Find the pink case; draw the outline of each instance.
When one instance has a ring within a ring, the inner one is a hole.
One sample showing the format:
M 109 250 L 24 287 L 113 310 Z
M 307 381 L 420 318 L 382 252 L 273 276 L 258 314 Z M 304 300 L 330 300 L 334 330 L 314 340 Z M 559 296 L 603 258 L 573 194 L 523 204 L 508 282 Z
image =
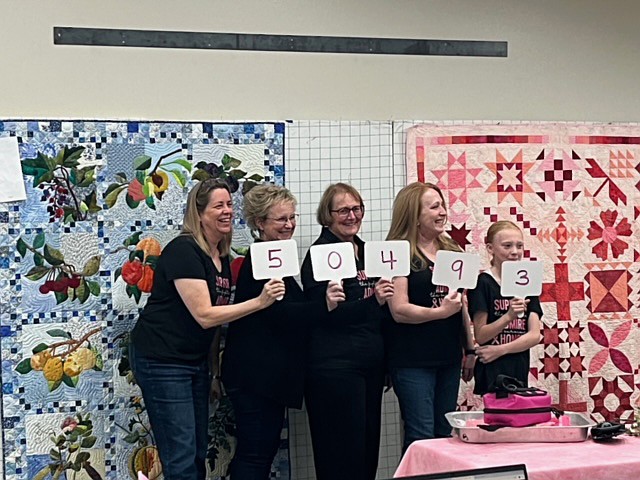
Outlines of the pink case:
M 552 409 L 551 406 L 551 396 L 545 391 L 538 389 L 529 389 L 529 392 L 517 393 L 510 393 L 505 396 L 498 396 L 494 393 L 488 393 L 483 395 L 484 407 L 484 420 L 487 425 L 497 425 L 515 427 L 524 427 L 550 421 Z

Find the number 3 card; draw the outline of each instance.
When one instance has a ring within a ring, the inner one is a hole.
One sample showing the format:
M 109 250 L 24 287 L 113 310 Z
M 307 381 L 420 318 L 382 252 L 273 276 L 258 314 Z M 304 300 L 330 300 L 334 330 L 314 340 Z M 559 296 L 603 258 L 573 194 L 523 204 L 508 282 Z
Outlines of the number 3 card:
M 284 240 L 260 242 L 255 242 L 250 246 L 252 266 L 254 279 L 259 280 L 279 278 L 298 275 L 299 271 L 298 250 L 294 239 Z
M 364 255 L 365 265 L 365 272 L 368 277 L 378 277 L 389 280 L 395 277 L 402 276 L 408 276 L 410 272 L 410 246 L 408 241 L 404 240 L 396 241 L 370 241 L 365 243 Z
M 472 289 L 476 287 L 480 266 L 480 257 L 475 254 L 439 250 L 436 255 L 435 264 L 433 272 L 432 282 L 436 285 L 448 286 L 450 290 L 457 290 L 460 288 Z
M 322 245 L 315 245 L 310 247 L 310 252 L 314 279 L 317 281 L 339 281 L 345 278 L 351 278 L 356 276 L 357 272 L 353 244 L 349 242 L 342 242 Z
M 502 264 L 501 281 L 501 295 L 508 297 L 524 298 L 528 296 L 538 296 L 542 293 L 543 270 L 543 264 L 539 261 L 528 261 L 507 261 Z

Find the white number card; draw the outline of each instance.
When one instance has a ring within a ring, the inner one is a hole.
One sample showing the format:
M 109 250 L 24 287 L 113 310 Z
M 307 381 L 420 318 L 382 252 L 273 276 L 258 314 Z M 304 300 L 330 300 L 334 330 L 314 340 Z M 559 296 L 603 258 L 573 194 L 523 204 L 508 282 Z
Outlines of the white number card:
M 272 279 L 277 278 L 281 279 L 285 277 L 298 275 L 299 271 L 298 250 L 294 239 L 274 241 L 255 242 L 250 246 L 253 275 L 256 280 Z
M 315 245 L 310 247 L 310 252 L 314 279 L 317 281 L 339 281 L 345 278 L 351 278 L 356 276 L 357 272 L 353 244 L 349 242 L 342 242 L 323 245 Z
M 364 255 L 365 265 L 365 272 L 368 277 L 378 277 L 389 280 L 394 277 L 403 276 L 408 276 L 410 272 L 410 246 L 408 241 L 404 240 L 396 241 L 370 241 L 365 243 Z
M 435 285 L 441 285 L 449 287 L 450 290 L 456 290 L 460 288 L 472 289 L 476 287 L 480 266 L 480 257 L 476 254 L 439 250 L 436 255 L 435 263 L 432 280 Z
M 507 261 L 502 264 L 501 281 L 501 295 L 507 297 L 524 298 L 528 296 L 538 296 L 542 293 L 543 270 L 543 264 L 539 261 Z

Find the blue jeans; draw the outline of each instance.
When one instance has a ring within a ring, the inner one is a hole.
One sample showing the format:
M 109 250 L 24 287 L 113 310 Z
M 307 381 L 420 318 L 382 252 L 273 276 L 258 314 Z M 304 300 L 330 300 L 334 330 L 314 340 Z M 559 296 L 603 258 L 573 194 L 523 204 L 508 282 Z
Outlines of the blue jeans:
M 134 346 L 130 343 L 130 362 L 137 382 L 141 389 L 151 426 L 162 465 L 165 480 L 204 480 L 206 476 L 206 458 L 208 439 L 208 401 L 210 386 L 209 368 L 206 360 L 197 365 L 166 363 L 136 354 Z
M 271 466 L 278 450 L 285 414 L 285 407 L 272 400 L 238 389 L 228 388 L 227 393 L 233 405 L 236 427 L 237 448 L 230 466 L 230 475 L 233 480 L 268 480 L 270 476 Z
M 457 398 L 460 381 L 460 365 L 426 368 L 391 368 L 391 376 L 394 390 L 398 398 L 402 418 L 404 423 L 403 453 L 412 442 L 417 440 L 450 437 L 452 429 L 445 417 L 445 413 L 457 410 Z

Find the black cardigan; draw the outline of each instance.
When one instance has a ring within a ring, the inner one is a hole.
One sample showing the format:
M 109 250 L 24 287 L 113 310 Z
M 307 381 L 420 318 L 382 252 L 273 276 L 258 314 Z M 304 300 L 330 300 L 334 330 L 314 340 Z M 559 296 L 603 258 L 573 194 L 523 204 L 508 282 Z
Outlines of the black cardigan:
M 378 278 L 368 278 L 364 272 L 364 243 L 357 235 L 354 240 L 359 249 L 356 264 L 358 272 L 356 277 L 342 280 L 346 301 L 339 303 L 336 309 L 329 313 L 325 308 L 319 322 L 312 330 L 309 351 L 308 361 L 310 368 L 318 369 L 365 368 L 382 368 L 384 349 L 381 329 L 383 320 L 388 313 L 388 308 L 379 306 L 374 294 L 374 288 Z M 305 295 L 308 300 L 317 302 L 324 299 L 328 282 L 318 282 L 314 279 L 310 253 L 306 254 L 301 270 L 301 277 Z M 342 242 L 327 227 L 323 227 L 321 234 L 313 245 L 321 245 Z
M 229 323 L 222 362 L 222 378 L 226 388 L 237 388 L 261 396 L 269 398 L 287 407 L 301 408 L 304 388 L 304 376 L 310 328 L 319 312 L 326 311 L 326 304 L 322 303 L 314 304 L 306 301 L 301 288 L 293 277 L 284 277 L 286 292 L 283 299 L 275 302 L 269 307 Z M 254 280 L 250 252 L 244 259 L 238 277 L 234 302 L 238 303 L 258 296 L 267 280 Z

